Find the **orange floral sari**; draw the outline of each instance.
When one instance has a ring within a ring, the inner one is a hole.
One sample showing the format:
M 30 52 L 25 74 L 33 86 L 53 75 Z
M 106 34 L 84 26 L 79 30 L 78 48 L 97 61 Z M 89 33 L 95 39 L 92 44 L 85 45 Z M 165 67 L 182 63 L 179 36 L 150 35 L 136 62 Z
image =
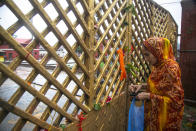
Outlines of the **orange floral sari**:
M 181 80 L 181 74 L 180 69 L 178 64 L 174 59 L 173 50 L 172 52 L 172 47 L 168 39 L 164 38 L 150 38 L 144 42 L 144 46 L 157 58 L 158 61 L 155 66 L 154 64 L 152 70 L 147 82 L 148 86 L 147 91 L 150 92 L 150 100 L 145 101 L 145 130 L 148 131 L 180 131 L 182 117 L 184 109 L 184 91 L 182 87 Z

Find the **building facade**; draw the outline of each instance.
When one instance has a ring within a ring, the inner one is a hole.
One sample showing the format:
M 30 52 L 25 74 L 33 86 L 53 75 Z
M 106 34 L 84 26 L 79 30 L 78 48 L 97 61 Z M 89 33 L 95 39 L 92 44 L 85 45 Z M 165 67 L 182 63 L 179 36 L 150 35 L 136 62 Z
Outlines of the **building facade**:
M 9 44 L 5 43 L 2 42 L 0 45 L 0 54 L 1 62 L 5 61 L 9 62 L 11 61 L 19 55 L 17 53 Z M 15 40 L 19 43 L 24 47 L 25 47 L 33 40 L 31 39 L 22 39 L 16 38 Z M 39 60 L 40 56 L 39 55 L 39 43 L 33 50 L 31 53 L 34 57 L 35 59 Z

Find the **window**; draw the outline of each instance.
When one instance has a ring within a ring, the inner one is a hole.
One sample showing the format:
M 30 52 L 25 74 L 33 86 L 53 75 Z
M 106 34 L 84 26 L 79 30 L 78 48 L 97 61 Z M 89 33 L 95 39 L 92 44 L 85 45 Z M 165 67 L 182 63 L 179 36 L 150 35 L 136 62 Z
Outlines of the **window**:
M 12 53 L 9 53 L 9 60 L 12 60 L 13 56 L 12 57 Z

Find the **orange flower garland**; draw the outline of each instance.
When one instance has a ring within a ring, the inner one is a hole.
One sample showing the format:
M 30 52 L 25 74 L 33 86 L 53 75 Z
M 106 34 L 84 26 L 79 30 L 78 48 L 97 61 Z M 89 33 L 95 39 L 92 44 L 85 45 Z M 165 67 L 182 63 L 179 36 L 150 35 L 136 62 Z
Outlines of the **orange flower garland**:
M 119 54 L 119 60 L 121 72 L 120 80 L 122 81 L 125 77 L 126 79 L 126 74 L 124 62 L 124 55 L 122 50 L 121 47 L 118 51 L 117 49 L 117 53 Z

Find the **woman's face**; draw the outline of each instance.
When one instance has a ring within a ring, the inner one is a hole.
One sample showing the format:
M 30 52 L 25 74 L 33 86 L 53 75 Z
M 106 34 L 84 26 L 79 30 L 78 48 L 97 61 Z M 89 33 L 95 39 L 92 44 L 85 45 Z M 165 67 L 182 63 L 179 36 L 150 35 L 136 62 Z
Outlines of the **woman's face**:
M 157 63 L 157 59 L 152 53 L 147 50 L 148 49 L 143 48 L 143 50 L 142 48 L 143 54 L 147 62 L 148 61 L 151 65 L 155 65 Z

